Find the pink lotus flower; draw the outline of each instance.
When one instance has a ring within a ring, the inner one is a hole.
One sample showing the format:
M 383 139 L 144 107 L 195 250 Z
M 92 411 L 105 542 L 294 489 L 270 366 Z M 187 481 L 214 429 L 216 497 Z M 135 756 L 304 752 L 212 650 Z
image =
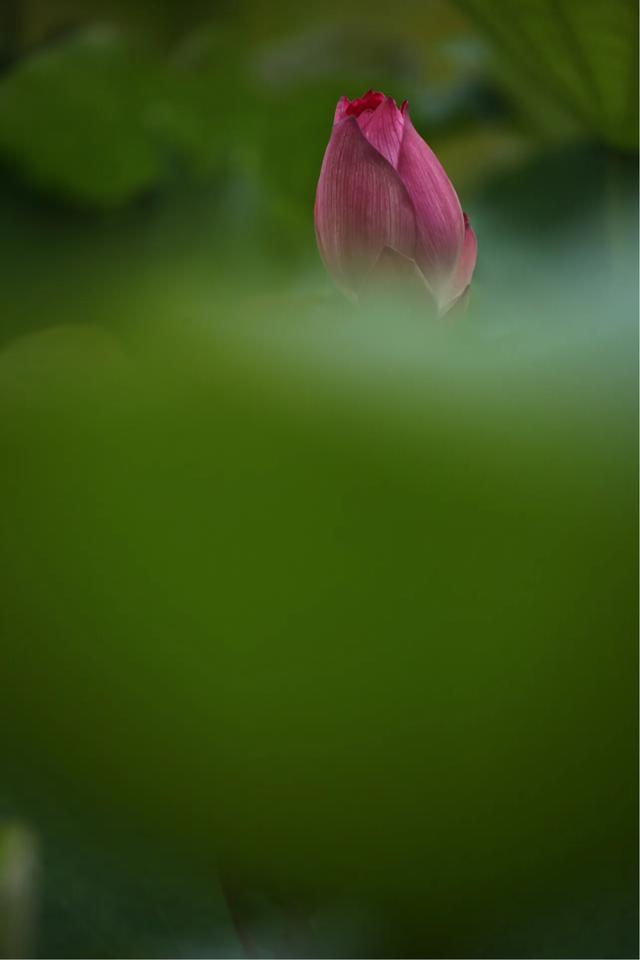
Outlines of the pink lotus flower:
M 370 91 L 354 101 L 342 96 L 337 105 L 331 137 L 325 153 L 316 194 L 315 223 L 318 246 L 327 271 L 341 289 L 356 299 L 373 282 L 394 276 L 419 288 L 443 315 L 468 289 L 476 262 L 477 242 L 454 189 L 438 159 L 411 124 L 406 100 L 399 109 L 393 99 L 379 92 Z

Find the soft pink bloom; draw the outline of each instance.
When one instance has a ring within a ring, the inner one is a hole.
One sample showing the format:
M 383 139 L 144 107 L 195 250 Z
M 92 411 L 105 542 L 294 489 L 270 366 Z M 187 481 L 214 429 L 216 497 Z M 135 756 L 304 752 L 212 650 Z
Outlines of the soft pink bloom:
M 337 104 L 331 137 L 324 158 L 316 194 L 315 222 L 318 245 L 325 267 L 339 287 L 355 298 L 376 278 L 394 276 L 404 278 L 415 286 L 416 281 L 443 314 L 466 292 L 474 271 L 477 249 L 475 234 L 462 210 L 456 193 L 438 159 L 411 124 L 406 100 L 399 109 L 392 98 L 371 90 L 362 97 L 351 101 L 343 96 Z

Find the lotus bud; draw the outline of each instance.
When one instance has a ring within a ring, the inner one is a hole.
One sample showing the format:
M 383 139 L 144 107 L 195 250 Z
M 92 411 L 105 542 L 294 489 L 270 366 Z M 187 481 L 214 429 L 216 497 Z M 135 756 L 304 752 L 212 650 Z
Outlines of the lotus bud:
M 374 281 L 390 277 L 401 283 L 404 277 L 414 290 L 417 284 L 442 316 L 467 292 L 474 270 L 477 251 L 476 238 L 454 189 L 438 159 L 412 125 L 406 100 L 399 109 L 393 99 L 379 92 L 371 91 L 352 101 L 343 96 L 337 104 L 331 136 L 325 152 L 316 194 L 315 223 L 317 242 L 324 265 L 336 284 L 348 295 L 357 300 Z

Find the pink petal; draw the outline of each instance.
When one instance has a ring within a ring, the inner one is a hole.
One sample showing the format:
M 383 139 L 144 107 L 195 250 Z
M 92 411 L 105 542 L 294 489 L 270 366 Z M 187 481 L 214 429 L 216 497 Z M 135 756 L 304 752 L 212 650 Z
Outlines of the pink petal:
M 406 300 L 415 302 L 423 308 L 427 308 L 435 313 L 437 309 L 437 304 L 433 293 L 414 259 L 409 258 L 389 246 L 385 246 L 376 261 L 366 282 L 367 293 L 374 295 L 378 293 L 401 297 Z
M 471 282 L 477 258 L 477 239 L 466 214 L 463 214 L 465 227 L 465 232 L 463 244 L 452 278 L 449 296 L 452 302 L 463 294 Z
M 470 286 L 469 284 L 460 295 L 439 310 L 439 314 L 440 318 L 446 317 L 447 321 L 454 320 L 463 315 L 466 311 L 468 306 L 470 291 Z
M 345 115 L 347 109 L 348 109 L 350 102 L 346 96 L 342 96 L 338 101 L 335 111 L 333 121 L 334 125 L 342 119 Z
M 384 94 L 378 91 L 369 90 L 363 97 L 354 99 L 353 101 L 347 101 L 345 115 L 352 115 L 358 118 L 362 112 L 375 110 L 380 104 L 384 102 L 386 98 Z
M 369 144 L 360 130 L 355 116 L 347 116 L 335 125 L 324 157 L 316 195 L 315 222 L 318 245 L 326 268 L 337 284 L 351 293 L 355 293 L 385 246 L 390 246 L 409 257 L 413 257 L 415 242 L 415 219 L 413 207 L 404 186 L 388 161 Z
M 464 237 L 464 221 L 458 197 L 443 168 L 433 152 L 415 130 L 406 111 L 404 117 L 404 131 L 397 169 L 414 205 L 416 216 L 417 240 L 416 259 L 434 289 L 440 291 L 447 287 L 459 256 Z
M 392 98 L 388 97 L 372 112 L 364 112 L 357 118 L 360 128 L 371 145 L 383 155 L 396 170 L 397 168 L 404 127 L 404 117 Z

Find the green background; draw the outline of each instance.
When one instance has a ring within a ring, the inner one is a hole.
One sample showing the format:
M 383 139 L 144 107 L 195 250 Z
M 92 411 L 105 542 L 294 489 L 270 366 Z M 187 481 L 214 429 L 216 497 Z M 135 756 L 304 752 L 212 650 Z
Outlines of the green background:
M 13 1 L 0 12 L 0 568 L 0 831 L 0 954 L 49 957 L 217 956 L 637 957 L 637 13 L 627 0 L 553 0 L 308 4 Z M 414 123 L 438 153 L 478 234 L 479 258 L 468 311 L 453 322 L 435 323 L 399 302 L 352 307 L 330 286 L 314 249 L 313 196 L 336 99 L 374 87 L 409 102 Z M 18 934 L 10 934 L 11 888 L 21 856 L 29 868 L 18 901 L 32 905 Z

